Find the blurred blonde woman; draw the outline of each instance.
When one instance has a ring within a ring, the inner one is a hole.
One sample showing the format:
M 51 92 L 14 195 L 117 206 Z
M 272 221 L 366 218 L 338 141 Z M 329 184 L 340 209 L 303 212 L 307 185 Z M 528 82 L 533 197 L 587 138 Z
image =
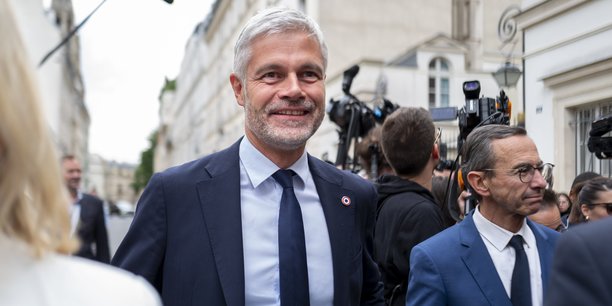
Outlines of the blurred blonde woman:
M 68 200 L 61 182 L 60 171 L 53 144 L 48 135 L 48 129 L 40 111 L 38 90 L 34 81 L 34 71 L 28 60 L 9 0 L 0 0 L 0 305 L 149 305 L 160 305 L 159 297 L 146 281 L 124 271 L 83 259 L 66 256 L 77 249 L 78 243 L 71 236 L 67 205 Z

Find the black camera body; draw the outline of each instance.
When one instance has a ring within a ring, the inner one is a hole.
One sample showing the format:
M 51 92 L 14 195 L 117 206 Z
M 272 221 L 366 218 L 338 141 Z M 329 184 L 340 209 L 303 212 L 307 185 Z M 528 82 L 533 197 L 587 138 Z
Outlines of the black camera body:
M 460 110 L 455 107 L 431 108 L 430 112 L 434 121 L 446 121 L 458 119 L 458 124 L 460 132 L 458 143 L 459 150 L 463 143 L 471 131 L 476 127 L 488 124 L 499 124 L 510 125 L 511 105 L 508 98 L 503 90 L 500 91 L 500 95 L 495 99 L 488 97 L 480 97 L 481 86 L 478 80 L 464 82 L 462 87 L 465 97 L 465 104 Z
M 612 131 L 612 114 L 609 114 L 592 122 L 591 128 L 587 145 L 590 152 L 594 153 L 600 159 L 612 159 L 612 137 L 602 137 L 606 134 Z
M 382 105 L 376 105 L 372 111 L 366 104 L 355 97 L 350 91 L 353 79 L 359 71 L 359 66 L 355 65 L 345 71 L 344 70 L 342 88 L 344 95 L 337 100 L 330 99 L 327 111 L 330 120 L 336 124 L 339 128 L 339 144 L 335 166 L 341 166 L 345 169 L 348 156 L 348 150 L 352 142 L 357 143 L 358 138 L 363 137 L 378 123 L 381 124 L 387 116 L 400 107 L 384 98 Z M 353 158 L 354 168 L 356 168 L 356 158 Z

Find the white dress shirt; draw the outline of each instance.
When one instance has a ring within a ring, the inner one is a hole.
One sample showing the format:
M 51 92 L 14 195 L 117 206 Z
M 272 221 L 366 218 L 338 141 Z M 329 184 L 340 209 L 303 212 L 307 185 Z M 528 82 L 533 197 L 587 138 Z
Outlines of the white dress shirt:
M 509 297 L 511 296 L 511 282 L 514 266 L 516 254 L 515 249 L 508 244 L 513 235 L 518 234 L 522 236 L 524 240 L 524 247 L 529 263 L 532 300 L 532 305 L 543 305 L 543 288 L 539 255 L 534 234 L 525 221 L 520 229 L 517 233 L 513 233 L 500 227 L 487 219 L 479 212 L 479 207 L 476 208 L 473 217 L 475 225 L 482 238 L 496 269 L 506 291 Z
M 246 305 L 280 305 L 279 263 L 278 252 L 278 218 L 283 188 L 271 176 L 280 168 L 258 151 L 245 136 L 241 142 L 239 151 L 240 161 L 240 190 L 245 278 L 245 291 Z M 326 221 L 314 181 L 309 169 L 307 154 L 305 153 L 290 167 L 297 175 L 293 177 L 295 194 L 300 204 L 304 226 L 308 272 L 310 301 L 311 305 L 333 305 L 333 270 L 331 248 Z

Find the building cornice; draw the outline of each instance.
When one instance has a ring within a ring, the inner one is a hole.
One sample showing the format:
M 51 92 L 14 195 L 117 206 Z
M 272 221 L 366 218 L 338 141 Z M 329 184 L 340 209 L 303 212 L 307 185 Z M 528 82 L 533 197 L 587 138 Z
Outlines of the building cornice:
M 592 0 L 546 0 L 525 8 L 515 17 L 519 31 L 522 31 L 552 18 L 575 7 L 591 1 Z

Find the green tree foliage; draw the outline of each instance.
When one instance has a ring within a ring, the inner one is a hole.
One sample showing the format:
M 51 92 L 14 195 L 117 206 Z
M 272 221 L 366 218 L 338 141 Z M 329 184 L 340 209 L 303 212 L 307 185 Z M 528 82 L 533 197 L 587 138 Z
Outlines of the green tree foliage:
M 153 173 L 154 154 L 155 148 L 157 144 L 157 135 L 158 133 L 156 129 L 149 137 L 150 146 L 145 150 L 141 152 L 140 163 L 137 168 L 135 172 L 134 179 L 132 183 L 132 187 L 136 194 L 139 194 L 142 189 L 146 186 Z

